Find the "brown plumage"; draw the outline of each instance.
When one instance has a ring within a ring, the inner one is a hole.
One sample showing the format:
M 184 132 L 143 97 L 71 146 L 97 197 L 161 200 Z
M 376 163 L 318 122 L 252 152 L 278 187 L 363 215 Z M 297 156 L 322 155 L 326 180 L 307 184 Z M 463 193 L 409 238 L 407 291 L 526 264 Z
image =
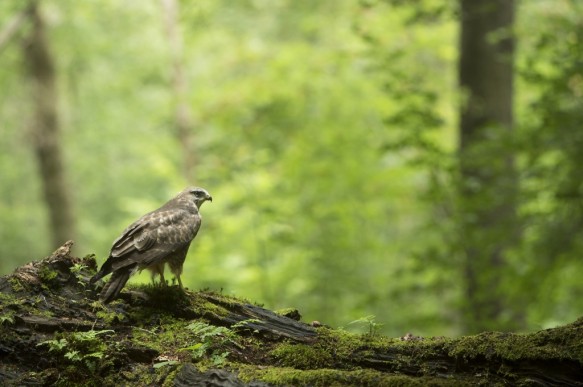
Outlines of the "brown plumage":
M 93 283 L 111 273 L 111 277 L 100 293 L 100 299 L 105 303 L 112 301 L 120 292 L 130 277 L 138 270 L 149 269 L 153 275 L 159 274 L 164 285 L 164 266 L 167 262 L 171 271 L 176 277 L 181 288 L 182 284 L 180 277 L 184 261 L 191 243 L 198 232 L 201 224 L 201 218 L 199 212 L 201 205 L 207 200 L 212 201 L 211 195 L 205 190 L 201 188 L 190 187 L 182 191 L 175 197 L 158 209 L 143 216 L 124 230 L 121 236 L 114 241 L 108 258 L 99 271 L 89 282 Z

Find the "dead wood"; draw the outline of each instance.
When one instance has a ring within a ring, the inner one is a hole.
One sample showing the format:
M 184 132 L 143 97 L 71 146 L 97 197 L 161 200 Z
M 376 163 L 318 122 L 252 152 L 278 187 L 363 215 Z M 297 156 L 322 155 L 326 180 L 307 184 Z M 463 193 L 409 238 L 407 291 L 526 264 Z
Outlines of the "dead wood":
M 416 337 L 390 338 L 374 334 L 357 335 L 323 326 L 318 328 L 300 321 L 299 312 L 279 314 L 247 301 L 214 292 L 185 292 L 174 286 L 134 286 L 124 290 L 120 298 L 108 305 L 101 304 L 96 297 L 98 290 L 90 287 L 87 280 L 97 271 L 94 256 L 82 258 L 71 256 L 69 242 L 50 256 L 23 266 L 10 275 L 0 277 L 0 385 L 7 385 L 169 385 L 259 386 L 272 385 L 534 385 L 583 385 L 583 319 L 565 326 L 527 334 L 491 332 L 453 339 Z

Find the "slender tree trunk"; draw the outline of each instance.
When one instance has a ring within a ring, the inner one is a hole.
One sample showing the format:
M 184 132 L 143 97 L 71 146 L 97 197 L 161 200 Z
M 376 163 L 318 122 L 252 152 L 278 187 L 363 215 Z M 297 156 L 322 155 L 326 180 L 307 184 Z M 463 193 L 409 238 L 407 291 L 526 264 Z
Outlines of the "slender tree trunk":
M 54 60 L 48 44 L 44 22 L 37 2 L 31 2 L 32 7 L 30 14 L 32 25 L 29 38 L 25 40 L 23 51 L 31 87 L 31 98 L 33 105 L 32 132 L 32 141 L 44 192 L 44 198 L 48 208 L 53 246 L 59 246 L 64 242 L 75 237 L 73 216 L 73 212 L 65 178 L 65 173 L 63 165 L 58 115 L 58 94 L 56 88 L 56 78 Z
M 193 143 L 193 124 L 191 114 L 187 100 L 188 84 L 184 69 L 183 56 L 183 41 L 179 26 L 179 4 L 177 0 L 161 0 L 165 16 L 165 25 L 172 63 L 172 85 L 174 97 L 175 114 L 174 118 L 178 139 L 182 146 L 183 158 L 183 173 L 186 180 L 193 180 L 195 171 L 195 157 Z
M 517 177 L 515 171 L 510 138 L 513 122 L 513 65 L 514 43 L 512 32 L 515 10 L 514 0 L 461 0 L 461 21 L 459 75 L 460 86 L 465 98 L 461 105 L 459 153 L 461 178 L 460 191 L 460 200 L 462 212 L 462 241 L 465 253 L 464 271 L 466 284 L 467 305 L 465 318 L 467 331 L 474 332 L 490 329 L 504 329 L 510 325 L 502 321 L 502 315 L 508 315 L 501 289 L 502 280 L 506 273 L 505 250 L 516 241 L 516 207 Z

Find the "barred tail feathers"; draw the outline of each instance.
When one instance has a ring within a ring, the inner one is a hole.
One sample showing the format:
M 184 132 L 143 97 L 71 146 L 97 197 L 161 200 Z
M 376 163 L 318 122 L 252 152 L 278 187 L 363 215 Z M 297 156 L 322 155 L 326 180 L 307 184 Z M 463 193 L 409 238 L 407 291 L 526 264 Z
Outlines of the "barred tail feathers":
M 100 294 L 100 300 L 106 304 L 110 302 L 117 297 L 129 279 L 131 275 L 135 273 L 135 267 L 128 267 L 117 270 L 113 273 L 110 279 L 107 283 L 102 290 Z
M 96 282 L 108 274 L 101 270 L 92 277 L 89 282 L 92 285 Z
M 112 267 L 111 256 L 103 265 L 99 271 L 89 280 L 90 284 L 93 284 L 99 280 L 112 272 Z

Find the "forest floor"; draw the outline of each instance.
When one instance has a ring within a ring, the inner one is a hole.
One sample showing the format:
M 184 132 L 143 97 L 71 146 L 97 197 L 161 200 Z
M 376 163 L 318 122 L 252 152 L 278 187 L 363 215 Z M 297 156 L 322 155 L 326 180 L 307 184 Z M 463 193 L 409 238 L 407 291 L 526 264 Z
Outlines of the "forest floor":
M 304 323 L 296 309 L 273 312 L 251 302 L 209 291 L 199 292 L 183 291 L 174 286 L 129 286 L 115 302 L 105 305 L 98 301 L 96 289 L 91 288 L 88 281 L 97 269 L 94 257 L 77 258 L 70 254 L 70 244 L 66 244 L 50 256 L 15 269 L 13 274 L 0 277 L 0 385 L 77 385 L 100 386 L 116 385 L 155 386 L 260 386 L 281 385 L 336 386 L 516 385 L 520 386 L 583 385 L 583 318 L 565 326 L 527 334 L 492 332 L 458 338 L 385 337 L 372 330 L 366 334 L 358 335 L 325 326 L 317 322 Z

